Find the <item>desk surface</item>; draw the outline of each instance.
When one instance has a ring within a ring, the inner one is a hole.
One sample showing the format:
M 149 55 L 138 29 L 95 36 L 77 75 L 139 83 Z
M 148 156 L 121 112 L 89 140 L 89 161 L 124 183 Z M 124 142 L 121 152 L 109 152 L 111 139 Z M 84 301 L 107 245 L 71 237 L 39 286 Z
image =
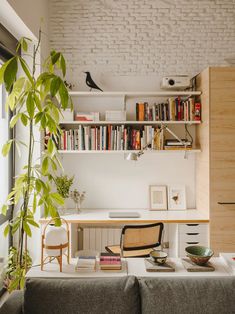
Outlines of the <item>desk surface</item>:
M 163 277 L 170 276 L 174 277 L 181 276 L 196 277 L 201 276 L 205 277 L 206 276 L 210 277 L 217 276 L 228 276 L 232 275 L 228 267 L 223 259 L 219 257 L 211 258 L 211 262 L 215 268 L 215 271 L 211 272 L 197 272 L 193 273 L 186 270 L 183 265 L 180 258 L 168 258 L 174 264 L 175 268 L 175 272 L 166 273 L 154 272 L 147 272 L 145 269 L 144 258 L 129 258 L 125 259 L 126 265 L 122 271 L 103 271 L 99 270 L 95 272 L 79 272 L 75 271 L 76 259 L 71 259 L 71 264 L 69 265 L 64 261 L 63 267 L 63 271 L 59 273 L 59 267 L 58 263 L 54 261 L 52 263 L 44 265 L 44 271 L 41 271 L 40 266 L 32 267 L 25 276 L 28 278 L 84 278 L 117 277 L 131 275 L 139 277 Z
M 140 218 L 110 218 L 108 214 L 112 211 L 119 211 L 130 212 L 130 209 L 125 210 L 121 209 L 117 210 L 118 209 L 107 210 L 109 209 L 83 209 L 80 214 L 76 214 L 61 216 L 65 219 L 70 223 L 89 224 L 114 224 L 137 223 L 152 223 L 156 222 L 171 223 L 209 223 L 209 216 L 205 210 L 205 212 L 198 210 L 194 209 L 173 211 L 151 211 L 146 209 L 132 210 L 140 213 Z M 40 218 L 40 223 L 46 223 L 49 219 Z
M 95 278 L 110 277 L 118 277 L 127 276 L 127 264 L 125 260 L 122 261 L 122 266 L 123 264 L 122 270 L 112 271 L 107 270 L 109 271 L 100 270 L 97 261 L 97 270 L 95 271 L 75 271 L 75 267 L 77 262 L 77 258 L 72 258 L 69 265 L 64 259 L 62 267 L 62 272 L 59 271 L 59 266 L 58 262 L 54 260 L 50 263 L 44 265 L 44 269 L 42 272 L 40 266 L 34 266 L 30 269 L 26 275 L 26 278 L 92 278 L 97 277 Z

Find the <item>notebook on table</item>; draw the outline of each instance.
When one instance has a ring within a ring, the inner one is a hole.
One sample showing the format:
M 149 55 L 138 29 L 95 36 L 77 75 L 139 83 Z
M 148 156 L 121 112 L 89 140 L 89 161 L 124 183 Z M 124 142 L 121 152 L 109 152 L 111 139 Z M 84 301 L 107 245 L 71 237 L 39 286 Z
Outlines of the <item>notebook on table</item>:
M 123 212 L 119 211 L 121 212 L 109 212 L 109 218 L 140 218 L 140 214 L 137 212 Z

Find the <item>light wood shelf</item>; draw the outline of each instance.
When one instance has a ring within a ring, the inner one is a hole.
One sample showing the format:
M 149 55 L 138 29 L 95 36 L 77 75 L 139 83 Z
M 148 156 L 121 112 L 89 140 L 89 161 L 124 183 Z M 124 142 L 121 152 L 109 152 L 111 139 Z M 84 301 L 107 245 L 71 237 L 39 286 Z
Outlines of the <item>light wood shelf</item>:
M 57 151 L 61 154 L 124 154 L 133 153 L 137 153 L 141 150 L 59 150 Z M 169 154 L 175 153 L 179 154 L 180 153 L 200 153 L 201 151 L 201 149 L 196 149 L 189 149 L 183 150 L 185 149 L 166 150 L 146 150 L 145 149 L 144 154 L 164 154 L 171 153 Z
M 201 91 L 146 91 L 142 92 L 128 91 L 117 91 L 99 92 L 79 91 L 70 91 L 69 94 L 71 96 L 79 96 L 88 97 L 92 96 L 111 97 L 142 97 L 140 96 L 148 97 L 155 97 L 174 96 L 197 96 L 201 95 Z
M 134 121 L 62 121 L 61 120 L 60 125 L 160 125 L 162 124 L 185 125 L 185 124 L 190 125 L 201 124 L 201 121 L 156 121 L 136 121 L 132 120 Z

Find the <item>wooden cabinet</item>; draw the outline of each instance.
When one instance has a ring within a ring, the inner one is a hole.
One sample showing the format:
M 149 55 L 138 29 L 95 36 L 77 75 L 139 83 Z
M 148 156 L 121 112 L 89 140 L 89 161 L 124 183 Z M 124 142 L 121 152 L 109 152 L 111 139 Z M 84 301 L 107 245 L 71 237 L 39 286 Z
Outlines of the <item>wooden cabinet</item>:
M 202 107 L 206 111 L 202 115 L 203 124 L 198 128 L 198 135 L 200 141 L 208 148 L 202 149 L 202 154 L 198 158 L 198 166 L 197 183 L 203 185 L 203 193 L 198 185 L 198 196 L 197 194 L 198 203 L 210 211 L 210 245 L 217 255 L 220 252 L 235 252 L 235 68 L 229 67 L 211 67 L 202 72 L 197 78 L 198 88 L 202 90 Z

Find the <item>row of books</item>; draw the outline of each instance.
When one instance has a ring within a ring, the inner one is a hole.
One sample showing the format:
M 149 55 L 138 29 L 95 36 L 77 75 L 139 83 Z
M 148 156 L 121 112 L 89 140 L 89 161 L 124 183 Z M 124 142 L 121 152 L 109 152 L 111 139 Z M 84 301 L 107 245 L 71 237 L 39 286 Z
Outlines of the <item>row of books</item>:
M 144 148 L 147 146 L 152 149 L 163 149 L 164 143 L 164 132 L 157 126 L 143 126 L 139 128 L 135 128 L 134 126 L 127 126 L 123 125 L 117 126 L 110 125 L 106 126 L 98 126 L 94 127 L 90 126 L 84 126 L 80 125 L 78 129 L 71 129 L 69 130 L 63 129 L 61 134 L 58 139 L 58 149 L 63 150 L 139 150 Z
M 102 270 L 121 270 L 122 266 L 120 254 L 114 254 L 106 253 L 106 252 L 100 254 L 99 264 L 99 268 Z M 77 271 L 83 271 L 87 272 L 96 270 L 96 256 L 79 256 L 77 260 L 77 263 L 75 269 Z
M 190 98 L 186 100 L 183 100 L 179 97 L 175 98 L 169 98 L 166 103 L 155 104 L 151 106 L 146 102 L 140 103 L 136 103 L 136 120 L 139 121 L 201 121 L 201 105 L 199 102 L 195 102 L 194 98 Z

